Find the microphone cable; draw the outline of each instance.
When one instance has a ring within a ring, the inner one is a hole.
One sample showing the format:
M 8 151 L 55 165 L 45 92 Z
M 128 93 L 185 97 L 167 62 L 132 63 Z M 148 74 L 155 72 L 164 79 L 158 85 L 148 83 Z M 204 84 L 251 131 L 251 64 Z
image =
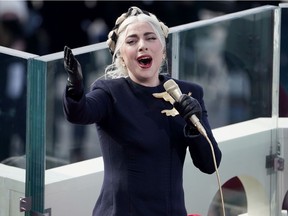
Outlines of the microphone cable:
M 222 211 L 223 216 L 227 215 L 225 214 L 225 210 L 223 194 L 219 172 L 217 166 L 217 165 L 214 149 L 212 143 L 207 134 L 204 128 L 205 127 L 201 127 L 200 131 L 196 125 L 195 125 L 201 134 L 205 137 L 209 144 L 211 149 L 212 156 L 215 169 L 216 173 L 217 180 L 219 189 L 220 197 L 221 201 Z
M 222 206 L 223 216 L 225 216 L 225 211 L 223 194 L 221 185 L 220 176 L 218 171 L 216 159 L 214 149 L 211 141 L 209 138 L 205 129 L 200 122 L 196 115 L 193 114 L 190 118 L 189 118 L 194 125 L 201 134 L 205 137 L 209 144 L 211 149 L 212 156 L 217 178 L 219 189 L 221 201 Z M 178 85 L 173 79 L 169 79 L 163 84 L 164 88 L 168 94 L 169 95 L 170 95 L 172 100 L 169 100 L 169 98 L 163 96 L 163 99 L 170 102 L 173 106 L 174 101 L 179 101 L 179 100 L 181 97 L 182 93 Z

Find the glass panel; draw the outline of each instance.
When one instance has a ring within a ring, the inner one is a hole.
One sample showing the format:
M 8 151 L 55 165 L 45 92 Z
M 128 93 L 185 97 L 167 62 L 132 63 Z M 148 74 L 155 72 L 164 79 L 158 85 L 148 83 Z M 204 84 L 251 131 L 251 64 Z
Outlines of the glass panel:
M 236 155 L 241 158 L 249 158 L 249 152 L 261 143 L 253 159 L 253 163 L 262 163 L 266 155 L 275 154 L 277 148 L 276 143 L 277 138 L 276 134 L 277 120 L 274 115 L 276 114 L 272 104 L 279 101 L 272 98 L 277 94 L 277 81 L 278 67 L 277 59 L 279 36 L 274 32 L 278 29 L 277 22 L 274 27 L 274 15 L 276 7 L 264 7 L 211 19 L 181 26 L 172 29 L 172 41 L 178 43 L 179 47 L 174 44 L 170 45 L 172 49 L 171 59 L 175 59 L 171 67 L 171 74 L 181 79 L 200 84 L 204 90 L 204 98 L 211 126 L 213 129 L 258 118 L 270 118 L 272 127 L 267 136 L 270 142 L 262 143 L 261 138 L 250 145 L 243 143 L 242 148 Z M 276 183 L 276 172 L 264 166 L 259 171 L 258 176 L 253 173 L 249 176 L 235 176 L 233 171 L 225 168 L 225 158 L 235 154 L 235 152 L 230 152 L 224 143 L 223 148 L 223 174 L 231 177 L 222 181 L 223 187 L 226 215 L 238 215 L 253 211 L 253 207 L 248 208 L 247 200 L 252 200 L 249 196 L 250 191 L 249 184 L 258 184 L 264 192 L 263 201 L 268 200 L 264 207 L 272 215 L 278 211 L 275 207 L 275 201 L 272 197 L 277 196 Z M 203 215 L 222 215 L 221 204 L 218 192 L 215 196 L 209 210 Z M 231 129 L 231 133 L 238 133 Z M 253 201 L 250 205 L 257 205 Z M 172 70 L 178 70 L 178 74 Z M 246 167 L 248 174 L 250 169 Z M 269 171 L 269 175 L 265 174 Z
M 46 96 L 45 88 L 46 80 L 46 69 L 45 64 L 39 61 L 33 59 L 29 59 L 28 70 L 28 98 L 27 127 L 27 142 L 28 144 L 26 152 L 27 160 L 27 170 L 26 174 L 27 178 L 26 189 L 26 197 L 31 197 L 31 212 L 26 212 L 25 215 L 28 216 L 34 212 L 39 213 L 43 213 L 44 209 L 44 187 L 45 182 L 44 178 L 45 174 L 45 148 L 46 150 L 45 141 L 45 124 L 46 108 L 45 110 Z
M 271 117 L 271 111 L 273 52 L 273 9 L 265 12 L 249 15 L 238 18 L 220 21 L 211 25 L 203 25 L 188 31 L 180 32 L 179 78 L 195 82 L 201 84 L 205 90 L 204 96 L 207 108 L 210 114 L 209 118 L 212 128 L 215 128 L 252 119 L 259 117 Z
M 24 157 L 26 145 L 26 135 L 25 133 L 26 127 L 26 76 L 27 60 L 15 56 L 11 56 L 6 54 L 0 53 L 0 66 L 1 70 L 0 77 L 0 130 L 1 143 L 0 161 L 7 165 L 25 168 L 25 162 Z
M 48 169 L 76 162 L 101 156 L 100 147 L 98 144 L 98 137 L 94 125 L 87 126 L 75 125 L 68 122 L 63 115 L 62 98 L 66 85 L 67 75 L 63 63 L 63 52 L 41 57 L 36 60 L 41 62 L 45 62 L 45 70 L 47 70 L 47 83 L 46 87 L 47 91 L 46 112 L 46 169 Z M 97 45 L 92 51 L 90 46 L 78 49 L 73 49 L 74 54 L 81 64 L 84 80 L 86 90 L 88 91 L 91 84 L 97 79 L 103 79 L 104 71 L 106 65 L 111 62 L 111 56 L 107 48 L 103 49 L 102 45 L 100 50 Z
M 2 190 L 3 194 L 7 194 L 9 196 L 4 196 L 0 203 L 0 208 L 4 208 L 4 212 L 11 214 L 13 212 L 19 212 L 19 208 L 15 209 L 13 205 L 7 205 L 7 203 L 15 203 L 19 204 L 19 197 L 26 197 L 27 188 L 25 188 L 25 181 L 28 182 L 28 176 L 25 180 L 25 169 L 29 170 L 29 165 L 27 165 L 26 160 L 27 156 L 26 152 L 28 147 L 27 136 L 27 129 L 26 124 L 27 116 L 26 114 L 28 110 L 27 106 L 27 85 L 28 87 L 27 78 L 27 72 L 28 62 L 30 58 L 36 57 L 36 55 L 0 46 L 0 130 L 1 144 L 0 151 L 0 163 L 7 165 L 6 173 L 1 173 Z M 16 170 L 11 168 L 13 167 L 24 169 L 24 172 L 20 171 L 18 173 L 19 181 L 16 185 L 14 178 L 17 176 L 11 174 Z M 2 174 L 6 180 L 2 181 Z M 11 175 L 5 176 L 9 172 Z
M 287 127 L 285 128 L 288 124 L 288 64 L 288 37 L 287 39 L 288 31 L 288 22 L 287 24 L 288 16 L 288 3 L 280 3 L 281 13 L 281 32 L 280 51 L 281 49 L 280 56 L 280 74 L 279 97 L 279 111 L 278 132 L 279 130 L 278 137 L 278 149 L 278 153 L 279 157 L 285 160 L 285 167 L 283 172 L 279 172 L 278 177 L 279 204 L 279 208 L 283 211 L 282 214 L 284 215 L 288 215 L 288 172 L 284 170 L 287 169 L 288 151 Z
M 12 166 L 23 168 L 25 167 L 26 129 L 26 106 L 27 84 L 27 59 L 33 55 L 17 51 L 3 47 L 0 47 L 0 69 L 1 67 L 0 76 L 0 133 L 1 141 L 0 162 Z
M 287 24 L 288 16 L 288 4 L 282 4 L 281 15 L 281 52 L 280 57 L 281 55 L 280 68 L 280 85 L 279 106 L 279 117 L 288 117 L 288 72 L 287 74 L 288 68 L 288 37 L 287 39 L 288 31 L 288 22 Z

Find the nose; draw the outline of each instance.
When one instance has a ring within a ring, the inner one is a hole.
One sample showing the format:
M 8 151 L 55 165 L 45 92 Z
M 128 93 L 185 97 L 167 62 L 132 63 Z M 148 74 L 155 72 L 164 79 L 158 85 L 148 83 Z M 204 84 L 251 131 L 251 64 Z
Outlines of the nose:
M 147 46 L 144 40 L 141 39 L 139 42 L 139 51 L 141 51 L 148 50 Z

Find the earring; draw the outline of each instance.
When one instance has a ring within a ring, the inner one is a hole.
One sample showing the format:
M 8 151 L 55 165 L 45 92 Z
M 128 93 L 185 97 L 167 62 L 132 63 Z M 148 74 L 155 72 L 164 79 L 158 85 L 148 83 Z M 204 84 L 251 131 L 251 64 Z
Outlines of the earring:
M 121 56 L 120 60 L 123 67 L 125 68 L 126 66 L 123 58 Z
M 125 69 L 126 66 L 125 63 L 122 63 L 122 65 Z

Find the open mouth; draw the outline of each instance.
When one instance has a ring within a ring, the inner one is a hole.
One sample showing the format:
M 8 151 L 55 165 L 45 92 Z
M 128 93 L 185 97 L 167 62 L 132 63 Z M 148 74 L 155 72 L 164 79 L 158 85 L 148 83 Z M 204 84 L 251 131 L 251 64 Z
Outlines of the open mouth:
M 142 56 L 137 59 L 137 60 L 140 66 L 140 67 L 147 68 L 151 66 L 152 62 L 152 58 L 149 56 Z

